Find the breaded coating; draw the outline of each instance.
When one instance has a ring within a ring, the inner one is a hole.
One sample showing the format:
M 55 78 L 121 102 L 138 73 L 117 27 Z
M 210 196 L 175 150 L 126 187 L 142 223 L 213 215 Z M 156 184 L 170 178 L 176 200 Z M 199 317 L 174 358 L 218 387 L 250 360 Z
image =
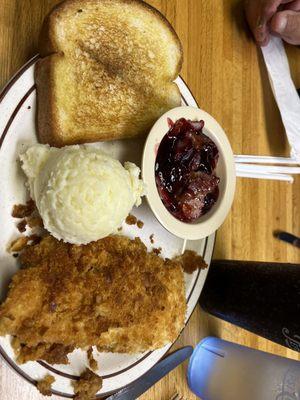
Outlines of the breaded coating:
M 83 348 L 95 346 L 101 351 L 108 351 L 126 353 L 135 353 L 157 349 L 176 339 L 184 325 L 186 306 L 183 272 L 179 263 L 161 257 L 152 252 L 148 253 L 145 245 L 137 238 L 133 240 L 123 236 L 111 236 L 84 246 L 78 246 L 64 243 L 49 236 L 36 245 L 27 247 L 19 257 L 23 267 L 13 278 L 7 298 L 0 308 L 0 335 L 12 334 L 20 341 L 17 353 L 20 361 L 51 358 L 56 351 L 61 359 L 74 348 Z
M 43 379 L 37 382 L 37 388 L 42 395 L 46 396 L 50 396 L 52 395 L 51 388 L 52 384 L 55 382 L 55 378 L 54 377 L 50 375 L 46 375 Z
M 12 346 L 14 350 L 18 363 L 22 364 L 28 361 L 38 359 L 43 360 L 50 364 L 68 364 L 69 362 L 67 355 L 74 350 L 74 346 L 65 346 L 61 344 L 41 343 L 36 346 L 30 347 L 25 344 L 20 342 L 18 338 L 14 337 L 12 341 Z
M 28 200 L 26 204 L 20 204 L 14 205 L 12 212 L 12 217 L 17 218 L 23 218 L 27 217 L 31 215 L 35 209 L 35 204 L 33 200 L 31 199 L 29 200 Z
M 93 355 L 93 347 L 90 347 L 87 351 L 87 356 L 89 364 L 90 369 L 94 371 L 97 371 L 98 369 L 98 364 L 96 360 Z
M 174 261 L 179 262 L 183 269 L 187 274 L 191 274 L 198 269 L 202 270 L 208 268 L 208 266 L 202 256 L 191 250 L 185 250 L 185 252 L 181 255 L 174 258 L 173 259 Z
M 20 236 L 11 243 L 8 249 L 11 252 L 18 252 L 22 250 L 26 247 L 29 240 L 30 239 L 26 236 Z
M 87 368 L 81 375 L 79 380 L 73 383 L 74 391 L 75 394 L 74 399 L 77 400 L 91 400 L 95 398 L 95 396 L 102 386 L 102 378 L 97 375 Z

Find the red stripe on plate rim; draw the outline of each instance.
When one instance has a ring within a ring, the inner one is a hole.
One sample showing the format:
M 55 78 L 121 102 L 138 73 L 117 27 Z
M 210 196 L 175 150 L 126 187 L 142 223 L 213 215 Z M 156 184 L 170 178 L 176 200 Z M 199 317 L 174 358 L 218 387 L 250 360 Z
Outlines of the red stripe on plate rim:
M 38 59 L 40 58 L 38 54 L 37 54 L 21 67 L 13 76 L 7 83 L 3 88 L 0 93 L 0 104 L 8 92 L 14 84 L 24 72 L 34 64 L 35 64 Z

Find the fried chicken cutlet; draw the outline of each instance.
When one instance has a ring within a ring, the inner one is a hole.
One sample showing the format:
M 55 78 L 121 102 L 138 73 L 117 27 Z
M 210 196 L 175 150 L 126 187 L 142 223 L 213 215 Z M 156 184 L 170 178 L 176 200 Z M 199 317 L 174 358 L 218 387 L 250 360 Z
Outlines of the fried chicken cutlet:
M 186 306 L 183 272 L 179 263 L 160 257 L 154 253 L 149 253 L 139 238 L 132 240 L 123 236 L 111 236 L 84 246 L 71 245 L 47 236 L 39 244 L 27 247 L 20 256 L 22 267 L 13 277 L 7 299 L 0 307 L 0 335 L 13 335 L 19 363 L 30 360 L 43 359 L 53 363 L 66 361 L 66 354 L 74 348 L 85 348 L 95 345 L 101 351 L 128 353 L 136 353 L 159 348 L 176 339 L 184 325 Z

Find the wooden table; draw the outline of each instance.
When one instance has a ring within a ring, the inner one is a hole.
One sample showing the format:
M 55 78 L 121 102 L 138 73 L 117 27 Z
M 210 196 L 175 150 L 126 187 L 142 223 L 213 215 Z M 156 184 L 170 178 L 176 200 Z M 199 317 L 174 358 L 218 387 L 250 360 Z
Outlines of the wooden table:
M 272 95 L 260 52 L 253 42 L 244 20 L 241 2 L 237 0 L 151 0 L 150 3 L 164 13 L 175 28 L 183 44 L 185 58 L 182 74 L 202 108 L 213 115 L 221 124 L 230 138 L 235 154 L 288 155 L 288 148 L 278 110 Z M 271 233 L 276 229 L 288 230 L 300 236 L 300 180 L 298 177 L 294 184 L 242 179 L 238 179 L 236 198 L 232 211 L 226 222 L 218 233 L 214 258 L 268 261 L 276 261 L 300 263 L 300 250 L 274 240 Z M 43 17 L 58 0 L 0 0 L 0 88 L 20 66 L 37 52 L 37 40 Z M 207 335 L 215 335 L 244 345 L 300 360 L 300 355 L 206 314 L 197 307 L 188 325 L 176 346 L 187 344 L 194 345 Z M 0 400 L 35 400 L 43 398 L 36 390 L 18 376 L 1 359 L 0 364 Z M 176 391 L 190 400 L 196 399 L 187 388 L 185 376 L 186 366 L 181 366 L 160 382 L 140 399 L 147 400 L 168 400 Z M 297 87 L 300 87 L 300 50 L 295 47 L 288 47 L 292 71 Z

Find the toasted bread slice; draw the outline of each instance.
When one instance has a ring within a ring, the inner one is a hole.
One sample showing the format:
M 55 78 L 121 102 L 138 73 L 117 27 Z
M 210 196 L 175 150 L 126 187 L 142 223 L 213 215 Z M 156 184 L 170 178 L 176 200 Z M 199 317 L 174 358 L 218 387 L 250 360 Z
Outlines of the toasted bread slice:
M 38 98 L 37 107 L 37 125 L 40 142 L 56 146 L 79 143 L 128 138 L 147 133 L 156 119 L 168 110 L 179 105 L 181 101 L 179 89 L 173 81 L 178 75 L 182 64 L 182 49 L 179 39 L 168 21 L 156 10 L 140 0 L 67 0 L 54 8 L 46 19 L 42 30 L 39 49 L 42 57 L 37 64 L 35 72 Z

